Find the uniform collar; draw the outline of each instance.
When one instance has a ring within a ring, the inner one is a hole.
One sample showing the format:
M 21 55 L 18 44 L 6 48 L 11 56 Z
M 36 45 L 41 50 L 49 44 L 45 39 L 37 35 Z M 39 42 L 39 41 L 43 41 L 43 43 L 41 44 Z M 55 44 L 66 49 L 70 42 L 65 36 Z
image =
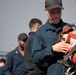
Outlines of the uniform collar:
M 18 48 L 17 46 L 16 49 L 15 53 L 22 57 L 23 57 Z
M 29 35 L 36 33 L 34 32 L 29 32 Z
M 46 30 L 46 31 L 51 30 L 57 30 L 55 29 L 59 28 L 61 29 L 63 26 L 62 24 L 63 22 L 61 19 L 59 23 L 55 25 L 56 24 L 50 24 L 48 20 L 47 20 L 46 24 L 45 24 L 47 29 Z

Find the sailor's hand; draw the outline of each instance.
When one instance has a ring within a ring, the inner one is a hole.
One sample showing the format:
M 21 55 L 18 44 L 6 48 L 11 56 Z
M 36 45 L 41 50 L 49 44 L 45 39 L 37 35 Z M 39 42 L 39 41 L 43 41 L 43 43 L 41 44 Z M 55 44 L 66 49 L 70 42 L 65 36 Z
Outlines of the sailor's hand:
M 52 46 L 53 51 L 55 52 L 59 52 L 66 53 L 69 47 L 70 49 L 71 45 L 72 44 L 69 44 L 64 41 L 57 43 Z

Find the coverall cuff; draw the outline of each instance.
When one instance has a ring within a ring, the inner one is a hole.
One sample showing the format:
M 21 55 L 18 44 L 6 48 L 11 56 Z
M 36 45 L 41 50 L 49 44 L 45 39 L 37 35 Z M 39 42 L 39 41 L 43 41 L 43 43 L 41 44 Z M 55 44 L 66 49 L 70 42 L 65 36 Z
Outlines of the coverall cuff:
M 46 51 L 47 51 L 46 54 L 49 55 L 54 55 L 54 54 L 53 50 L 51 46 L 49 46 Z
M 53 49 L 51 45 L 51 52 L 53 56 L 54 54 L 55 56 L 56 52 L 55 53 Z

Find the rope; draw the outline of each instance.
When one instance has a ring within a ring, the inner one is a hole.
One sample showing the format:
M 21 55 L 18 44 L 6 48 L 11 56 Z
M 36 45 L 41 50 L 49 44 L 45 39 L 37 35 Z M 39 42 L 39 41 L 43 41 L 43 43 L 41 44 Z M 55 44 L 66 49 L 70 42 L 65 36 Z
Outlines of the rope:
M 74 75 L 72 74 L 76 73 L 76 68 L 74 69 L 75 70 L 70 73 L 70 70 L 74 67 L 69 67 L 65 73 L 65 75 Z

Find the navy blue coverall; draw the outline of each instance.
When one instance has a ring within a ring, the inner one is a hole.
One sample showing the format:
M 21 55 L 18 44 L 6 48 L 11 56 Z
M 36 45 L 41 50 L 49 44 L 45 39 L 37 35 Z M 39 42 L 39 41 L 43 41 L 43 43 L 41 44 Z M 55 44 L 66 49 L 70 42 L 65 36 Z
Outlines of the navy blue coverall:
M 8 53 L 6 57 L 6 64 L 4 69 L 5 73 L 5 75 L 25 75 L 25 70 L 24 72 L 25 68 L 24 63 L 24 58 L 20 52 L 19 53 L 18 46 L 16 49 Z
M 0 75 L 4 75 L 4 67 L 0 67 Z
M 38 63 L 43 63 L 47 62 L 48 64 L 48 68 L 49 66 L 47 73 L 47 75 L 64 75 L 65 71 L 66 71 L 66 67 L 63 65 L 56 62 L 61 59 L 62 59 L 63 55 L 63 53 L 54 53 L 52 49 L 52 45 L 56 43 L 58 41 L 59 37 L 60 34 L 64 25 L 66 25 L 66 23 L 64 23 L 61 19 L 60 22 L 58 24 L 54 25 L 51 24 L 47 21 L 43 26 L 38 29 L 34 36 L 33 44 L 32 49 L 32 54 L 33 62 L 37 64 Z

